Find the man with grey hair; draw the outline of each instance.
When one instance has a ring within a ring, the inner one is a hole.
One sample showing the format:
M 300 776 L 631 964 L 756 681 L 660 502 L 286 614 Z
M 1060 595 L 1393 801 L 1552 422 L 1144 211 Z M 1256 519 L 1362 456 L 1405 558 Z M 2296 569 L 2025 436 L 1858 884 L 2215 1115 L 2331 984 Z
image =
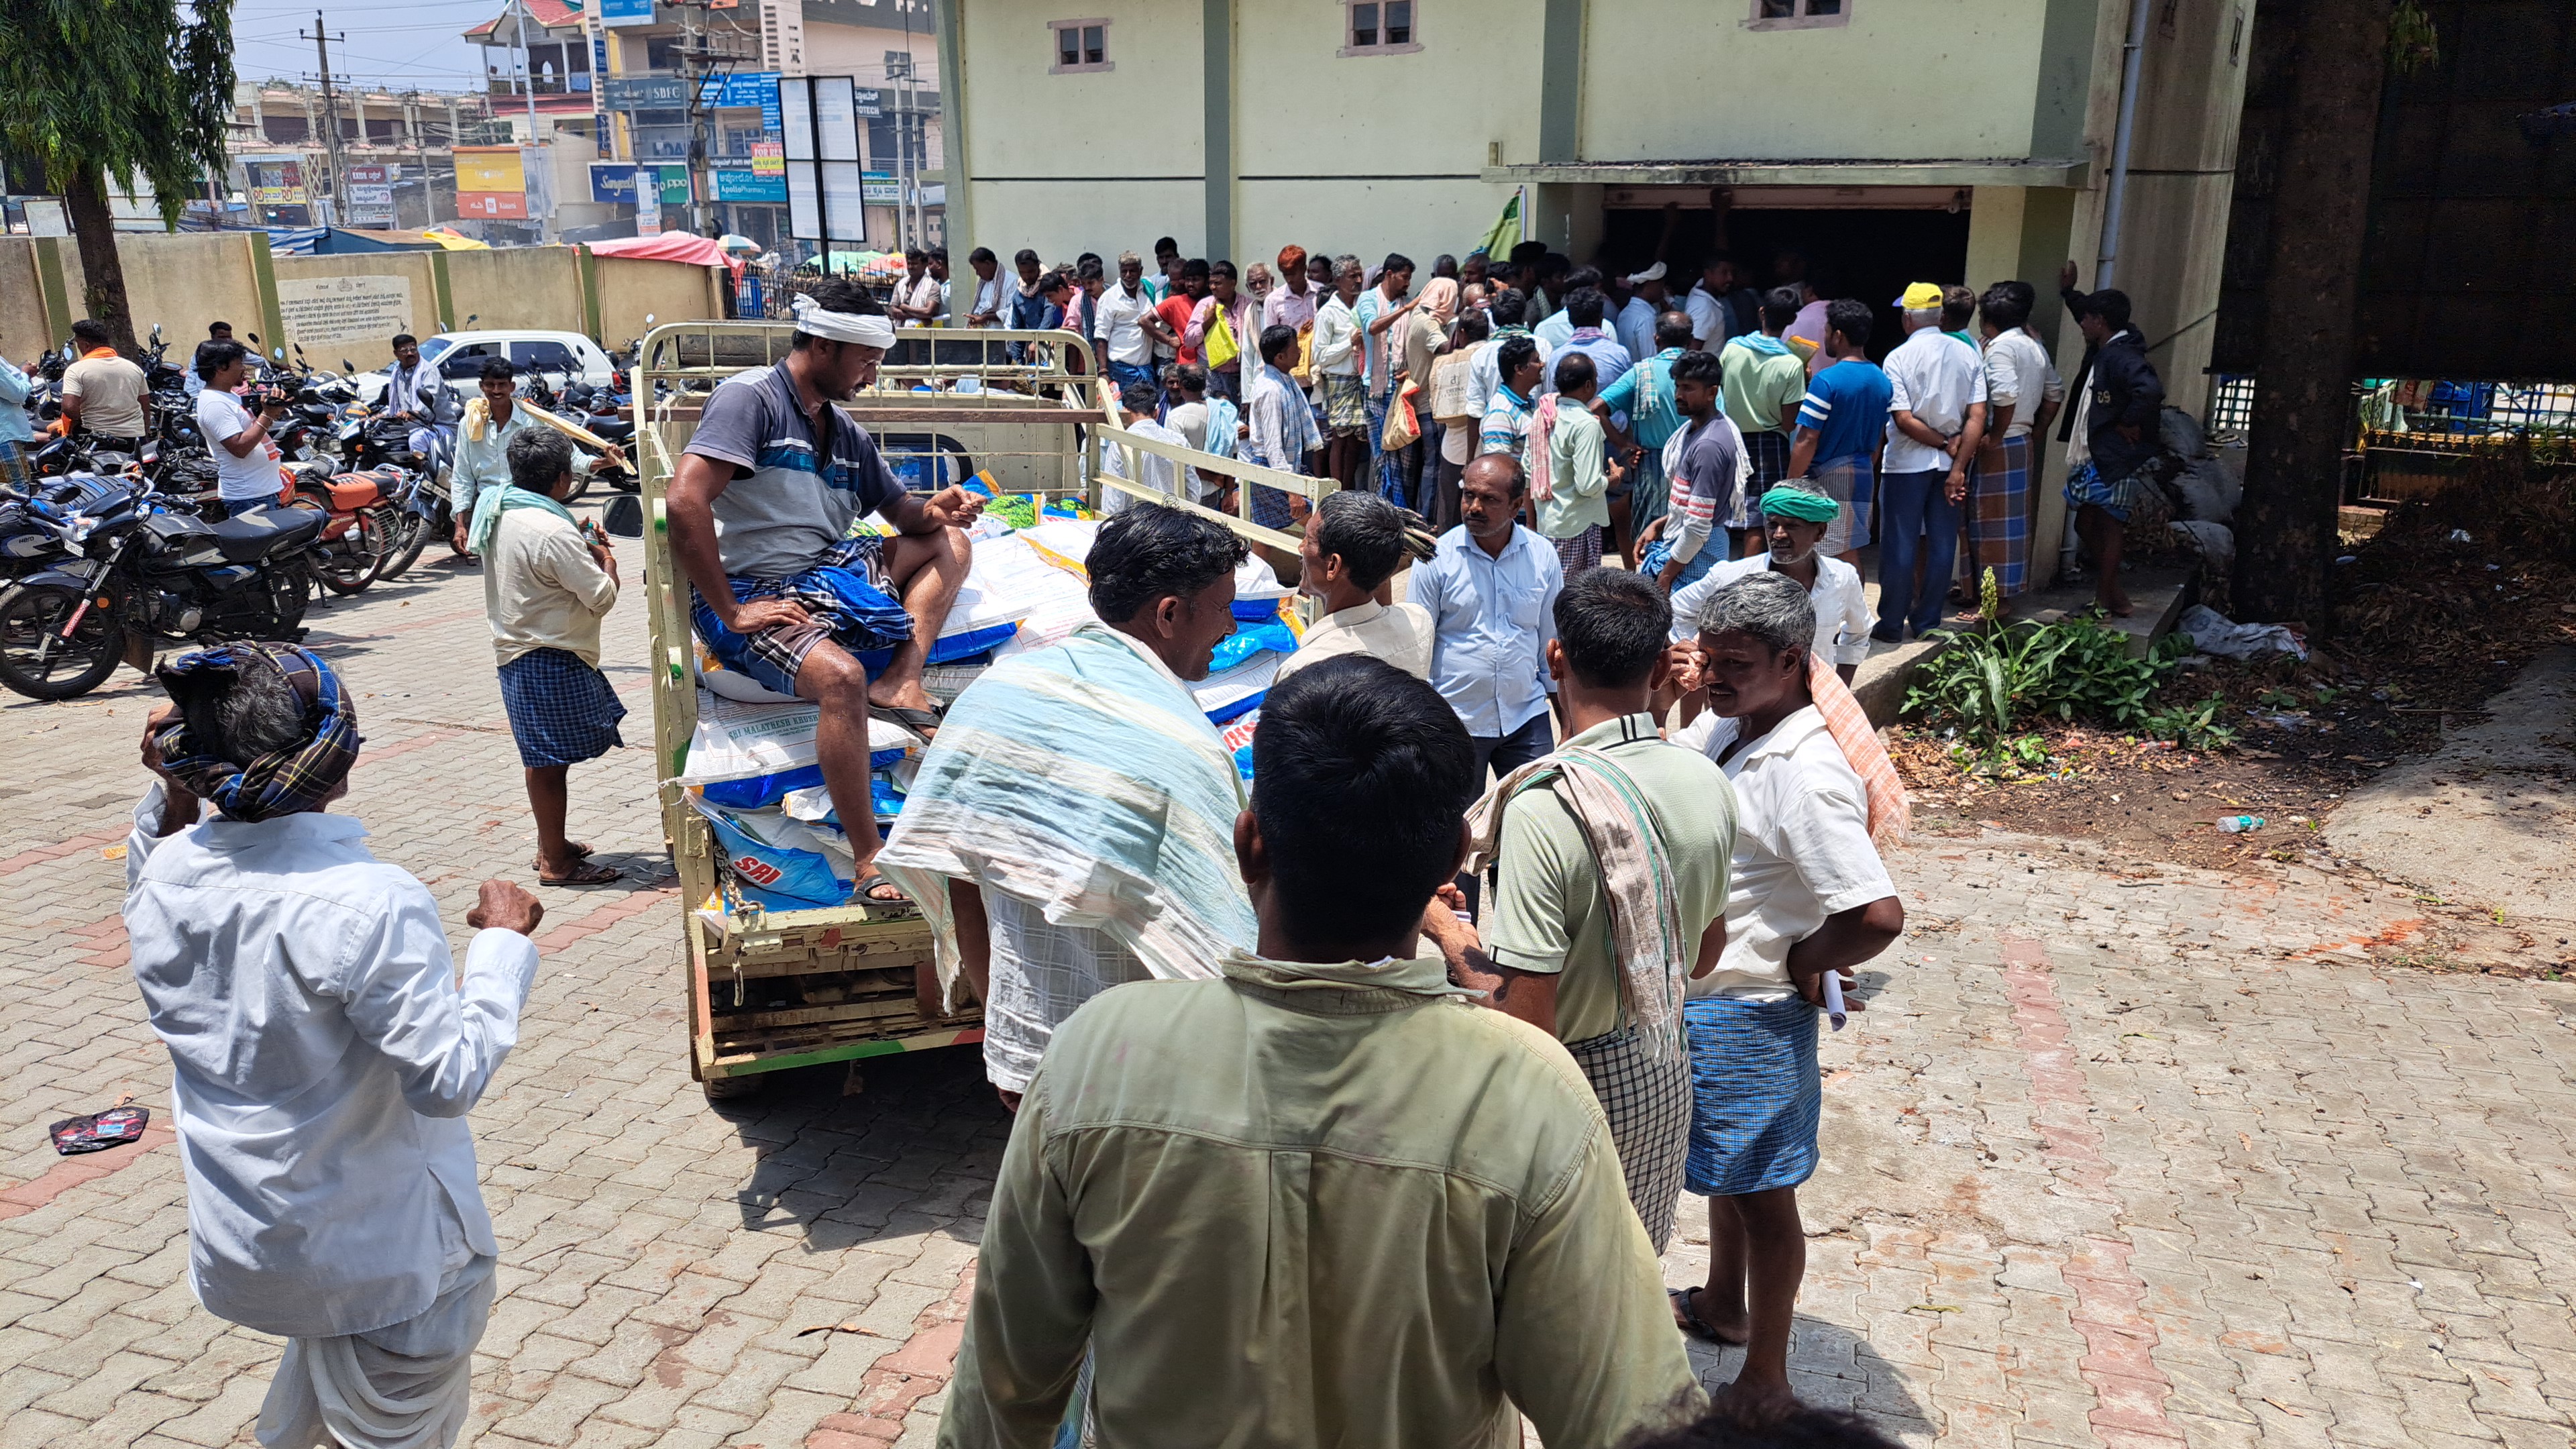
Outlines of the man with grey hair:
M 1429 678 L 1435 629 L 1430 612 L 1419 602 L 1388 603 L 1381 599 L 1397 569 L 1405 563 L 1427 561 L 1438 545 L 1420 518 L 1372 492 L 1345 490 L 1324 496 L 1301 540 L 1300 590 L 1323 608 L 1296 651 L 1278 668 L 1280 680 L 1318 661 L 1347 653 L 1379 658 L 1422 680 Z
M 190 1288 L 215 1317 L 288 1340 L 254 1432 L 269 1449 L 424 1449 L 452 1444 L 468 1419 L 471 1360 L 494 1298 L 498 1245 L 479 1190 L 473 1136 L 465 1120 L 517 1039 L 517 1022 L 537 966 L 538 901 L 508 881 L 484 881 L 460 980 L 436 898 L 407 872 L 370 856 L 355 818 L 325 811 L 345 793 L 359 726 L 350 696 L 325 661 L 301 648 L 237 643 L 181 656 L 156 672 L 172 700 L 146 725 L 140 760 L 156 781 L 133 814 L 124 913 L 136 985 L 174 1069 L 171 1098 L 187 1192 Z
M 620 583 L 611 542 L 592 521 L 577 521 L 563 505 L 573 486 L 573 451 L 567 439 L 549 429 L 521 432 L 507 447 L 510 482 L 482 492 L 471 523 L 473 551 L 485 559 L 485 595 L 498 663 L 501 694 L 522 763 L 537 831 L 536 871 L 542 884 L 600 885 L 618 878 L 618 870 L 588 860 L 589 848 L 567 839 L 568 767 L 623 745 L 617 726 L 627 711 L 599 668 L 601 621 L 615 604 Z
M 1721 589 L 1703 606 L 1696 641 L 1676 651 L 1686 687 L 1705 684 L 1710 711 L 1675 737 L 1715 761 L 1736 791 L 1737 821 L 1722 953 L 1712 973 L 1689 980 L 1683 1013 L 1693 1061 L 1694 1097 L 1687 1190 L 1710 1198 L 1710 1271 L 1707 1282 L 1672 1294 L 1677 1319 L 1686 1331 L 1713 1341 L 1748 1345 L 1748 1358 L 1730 1394 L 1756 1405 L 1793 1401 L 1785 1355 L 1806 1249 L 1794 1191 L 1816 1168 L 1821 1089 L 1816 1053 L 1819 1007 L 1841 1019 L 1843 971 L 1878 956 L 1901 933 L 1905 914 L 1873 839 L 1873 828 L 1903 809 L 1874 788 L 1882 760 L 1858 764 L 1850 756 L 1867 730 L 1845 743 L 1853 710 L 1836 676 L 1810 659 L 1817 622 L 1807 589 L 1783 573 L 1761 571 Z

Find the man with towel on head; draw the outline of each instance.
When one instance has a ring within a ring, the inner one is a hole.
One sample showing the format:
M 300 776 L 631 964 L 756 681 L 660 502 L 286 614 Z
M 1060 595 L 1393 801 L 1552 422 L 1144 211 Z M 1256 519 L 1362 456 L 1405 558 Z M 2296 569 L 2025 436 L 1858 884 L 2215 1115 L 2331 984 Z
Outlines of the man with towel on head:
M 1847 686 L 1868 656 L 1875 617 L 1856 567 L 1821 552 L 1821 540 L 1841 509 L 1835 500 L 1810 483 L 1795 481 L 1778 484 L 1760 496 L 1755 511 L 1762 520 L 1768 548 L 1750 557 L 1719 564 L 1697 582 L 1673 592 L 1672 643 L 1684 645 L 1696 637 L 1699 613 L 1717 592 L 1745 577 L 1776 571 L 1807 589 L 1816 617 L 1814 656 L 1830 663 Z M 1695 695 L 1683 702 L 1682 725 L 1696 719 L 1704 703 Z
M 1907 810 L 1902 786 L 1857 701 L 1812 646 L 1818 627 L 1808 590 L 1783 572 L 1753 573 L 1716 592 L 1698 614 L 1696 641 L 1675 651 L 1686 688 L 1706 685 L 1710 710 L 1675 737 L 1714 760 L 1734 787 L 1737 821 L 1722 954 L 1711 974 L 1690 980 L 1683 1014 L 1690 1043 L 1693 1098 L 1687 1190 L 1710 1198 L 1710 1278 L 1672 1294 L 1677 1321 L 1694 1336 L 1749 1347 L 1732 1395 L 1759 1409 L 1792 1401 L 1785 1354 L 1806 1251 L 1794 1190 L 1815 1171 L 1821 1098 L 1816 1025 L 1820 1006 L 1841 1022 L 1843 972 L 1879 955 L 1902 931 L 1905 914 L 1878 851 L 1903 833 Z
M 1252 947 L 1256 923 L 1233 857 L 1233 828 L 1247 798 L 1232 755 L 1186 686 L 1207 677 L 1216 646 L 1232 632 L 1235 576 L 1247 546 L 1215 521 L 1141 499 L 1103 523 L 1085 562 L 1095 621 L 1060 643 L 999 662 L 958 697 L 925 757 L 878 865 L 918 903 L 934 928 L 939 977 L 951 1000 L 961 971 L 983 1003 L 987 1076 L 1015 1110 L 1056 1028 L 1086 1001 L 1123 981 L 1211 977 L 1227 951 Z
M 320 657 L 297 647 L 239 643 L 181 656 L 157 672 L 172 701 L 146 724 L 141 762 L 158 780 L 136 809 L 126 852 L 132 968 L 153 1029 L 171 1054 L 173 1114 L 187 1189 L 190 1287 L 211 1314 L 288 1340 L 254 1433 L 270 1449 L 425 1449 L 453 1444 L 468 1417 L 471 1358 L 493 1303 L 497 1242 L 480 1193 L 473 1138 L 465 1120 L 510 1049 L 537 964 L 538 901 L 507 881 L 487 880 L 466 924 L 476 928 L 460 981 L 435 898 L 407 872 L 371 857 L 356 819 L 324 812 L 342 794 L 359 747 L 358 722 L 346 689 Z
M 835 277 L 794 298 L 795 332 L 789 356 L 775 366 L 736 375 L 712 393 L 669 486 L 667 505 L 671 551 L 692 588 L 692 628 L 719 662 L 774 693 L 818 702 L 817 761 L 834 802 L 863 812 L 871 796 L 868 718 L 873 708 L 927 737 L 939 728 L 941 714 L 921 686 L 922 671 L 970 568 L 969 528 L 984 504 L 958 487 L 917 498 L 895 481 L 871 435 L 832 404 L 872 384 L 895 331 L 877 304 L 858 284 Z M 872 864 L 880 842 L 872 829 L 849 832 L 857 873 L 852 902 L 893 906 L 905 898 Z M 897 535 L 849 534 L 853 524 L 870 513 L 881 517 Z M 873 680 L 858 656 L 887 652 Z

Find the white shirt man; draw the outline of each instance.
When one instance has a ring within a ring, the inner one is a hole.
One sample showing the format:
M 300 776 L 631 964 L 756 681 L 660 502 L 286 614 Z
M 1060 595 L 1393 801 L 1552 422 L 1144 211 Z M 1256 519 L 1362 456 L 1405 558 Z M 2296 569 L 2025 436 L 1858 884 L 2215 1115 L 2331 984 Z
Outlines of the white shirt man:
M 1730 318 L 1724 297 L 1705 280 L 1685 296 L 1683 308 L 1692 321 L 1695 349 L 1716 353 L 1730 336 Z
M 1868 831 L 1867 791 L 1811 704 L 1791 714 L 1768 734 L 1721 764 L 1736 792 L 1738 811 L 1725 949 L 1715 970 L 1686 984 L 1689 997 L 1723 996 L 1768 1003 L 1797 995 L 1786 964 L 1790 947 L 1823 927 L 1828 917 L 1897 894 Z M 1734 743 L 1740 721 L 1707 713 L 1682 730 L 1674 741 L 1718 758 Z
M 355 818 L 311 810 L 254 821 L 217 817 L 166 833 L 165 809 L 197 815 L 199 800 L 156 783 L 133 813 L 125 910 L 134 973 L 153 1028 L 172 1057 L 174 1115 L 187 1186 L 191 1289 L 211 1314 L 290 1341 L 262 1418 L 267 1443 L 360 1445 L 451 1443 L 467 1414 L 471 1354 L 491 1303 L 498 1245 L 479 1188 L 473 1137 L 465 1119 L 511 1048 L 539 956 L 522 929 L 481 929 L 469 947 L 460 983 L 435 898 L 407 872 L 371 857 Z M 536 903 L 497 881 L 485 885 L 486 910 L 504 893 L 525 903 L 504 913 L 517 926 L 534 929 Z M 403 1356 L 399 1382 L 372 1383 L 389 1351 Z
M 1985 365 L 1990 403 L 1996 407 L 2012 406 L 2013 415 L 2001 436 L 2009 438 L 2027 436 L 2043 402 L 2063 401 L 2063 385 L 2042 344 L 2023 328 L 2015 327 L 1998 332 L 1985 346 Z
M 1814 555 L 1819 575 L 1809 594 L 1816 616 L 1813 650 L 1816 655 L 1838 666 L 1858 666 L 1867 660 L 1875 618 L 1857 568 L 1839 559 L 1819 552 Z M 1698 618 L 1708 599 L 1730 584 L 1756 573 L 1772 571 L 1772 556 L 1767 550 L 1747 558 L 1716 563 L 1699 581 L 1675 589 L 1671 596 L 1672 615 L 1671 640 L 1679 643 L 1696 637 Z
M 1105 439 L 1102 454 L 1104 468 L 1110 476 L 1140 483 L 1172 498 L 1187 496 L 1196 501 L 1198 489 L 1184 496 L 1178 481 L 1182 473 L 1180 466 L 1169 458 L 1141 449 L 1133 449 Z M 1192 446 L 1186 437 L 1145 413 L 1128 413 L 1124 426 L 1127 431 L 1148 439 L 1184 447 Z M 1103 514 L 1115 515 L 1138 501 L 1134 496 L 1118 489 L 1107 489 L 1103 501 Z M 1131 471 L 1130 454 L 1137 460 L 1136 471 Z M 1195 469 L 1190 471 L 1190 478 L 1196 479 Z
M 218 386 L 207 386 L 199 393 L 194 408 L 196 423 L 217 469 L 218 496 L 229 507 L 278 501 L 282 486 L 277 445 L 263 438 L 238 456 L 225 444 L 251 430 L 256 418 L 239 395 Z
M 1481 420 L 1490 407 L 1502 380 L 1499 374 L 1498 351 L 1505 336 L 1494 336 L 1478 344 L 1469 365 L 1474 416 Z M 1542 368 L 1542 377 L 1552 375 L 1553 350 L 1546 341 L 1531 333 Z
M 1151 364 L 1154 342 L 1143 326 L 1143 319 L 1150 314 L 1155 301 L 1140 285 L 1131 293 L 1123 283 L 1114 283 L 1105 289 L 1096 302 L 1093 336 L 1103 343 L 1108 361 L 1139 366 Z
M 1986 371 L 1977 351 L 1932 325 L 1916 327 L 1882 364 L 1892 386 L 1891 411 L 1910 411 L 1918 421 L 1946 438 L 1963 431 L 1969 406 L 1987 402 Z M 1950 470 L 1953 460 L 1946 452 L 1909 437 L 1891 420 L 1887 427 L 1882 473 L 1895 474 Z

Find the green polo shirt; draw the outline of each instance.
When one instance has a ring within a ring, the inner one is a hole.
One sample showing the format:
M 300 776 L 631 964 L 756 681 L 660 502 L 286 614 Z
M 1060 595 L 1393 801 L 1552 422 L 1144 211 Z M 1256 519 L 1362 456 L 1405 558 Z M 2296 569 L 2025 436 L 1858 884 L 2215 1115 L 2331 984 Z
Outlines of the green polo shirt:
M 1607 1034 L 1625 1022 L 1621 980 L 1612 944 L 1610 910 L 1595 860 L 1577 821 L 1551 786 L 1516 794 L 1506 809 L 1498 847 L 1496 883 L 1482 932 L 1490 959 L 1524 972 L 1559 974 L 1557 1017 L 1559 1038 L 1571 1044 Z M 1695 954 L 1700 937 L 1726 910 L 1737 806 L 1726 776 L 1703 753 L 1661 741 L 1652 715 L 1640 713 L 1595 726 L 1564 743 L 1597 749 L 1632 776 L 1647 795 L 1657 834 L 1673 866 L 1686 949 Z

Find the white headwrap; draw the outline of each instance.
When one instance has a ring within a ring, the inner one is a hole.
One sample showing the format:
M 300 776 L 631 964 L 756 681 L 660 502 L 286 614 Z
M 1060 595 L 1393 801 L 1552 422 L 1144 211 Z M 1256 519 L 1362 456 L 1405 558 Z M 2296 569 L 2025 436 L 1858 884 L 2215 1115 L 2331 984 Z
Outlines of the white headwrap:
M 1647 269 L 1626 277 L 1627 284 L 1633 286 L 1664 279 L 1667 274 L 1666 263 L 1658 261 Z
M 791 305 L 797 331 L 828 340 L 852 343 L 889 350 L 896 340 L 893 326 L 884 315 L 844 313 L 825 309 L 808 294 L 793 294 Z

